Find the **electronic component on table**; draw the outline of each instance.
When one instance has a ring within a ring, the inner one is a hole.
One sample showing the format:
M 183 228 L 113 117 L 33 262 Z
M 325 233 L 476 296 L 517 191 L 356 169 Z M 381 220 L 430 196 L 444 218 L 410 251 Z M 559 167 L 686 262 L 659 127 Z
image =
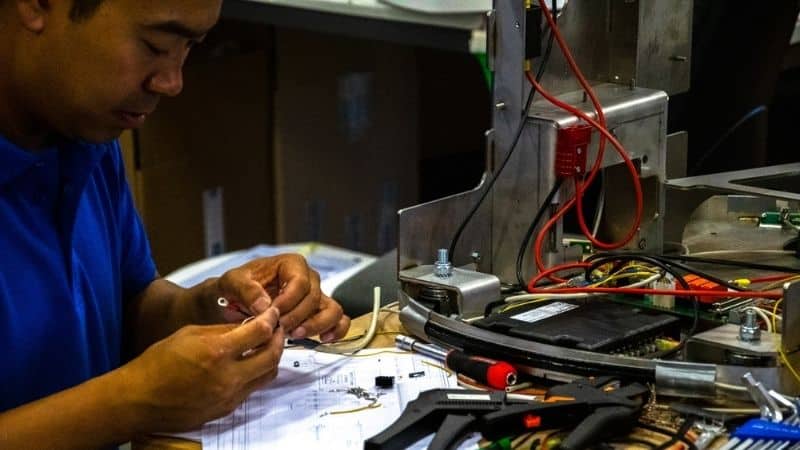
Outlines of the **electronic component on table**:
M 649 354 L 656 351 L 655 339 L 667 335 L 674 335 L 679 319 L 671 315 L 597 299 L 593 299 L 584 303 L 556 301 L 545 305 L 535 304 L 496 314 L 475 322 L 474 325 L 494 331 L 543 343 L 599 352 L 629 354 L 633 356 Z

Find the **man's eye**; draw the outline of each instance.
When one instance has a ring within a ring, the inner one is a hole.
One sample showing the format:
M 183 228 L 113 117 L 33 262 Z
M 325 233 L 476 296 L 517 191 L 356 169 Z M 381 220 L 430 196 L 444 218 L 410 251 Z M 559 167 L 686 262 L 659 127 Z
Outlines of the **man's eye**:
M 164 55 L 168 53 L 168 51 L 160 49 L 160 48 L 149 42 L 145 40 L 146 41 L 143 41 L 144 44 L 151 53 L 156 56 L 160 56 Z

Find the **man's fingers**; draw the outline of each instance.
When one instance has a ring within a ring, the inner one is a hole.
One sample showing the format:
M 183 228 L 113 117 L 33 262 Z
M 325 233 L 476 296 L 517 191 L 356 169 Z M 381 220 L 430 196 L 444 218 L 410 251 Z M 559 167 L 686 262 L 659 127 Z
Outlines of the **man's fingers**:
M 294 308 L 287 312 L 284 312 L 280 320 L 282 326 L 295 338 L 301 338 L 315 334 L 315 330 L 310 331 L 299 325 L 316 314 L 320 310 L 323 295 L 320 289 L 318 279 L 318 275 L 315 271 L 311 271 L 312 277 L 312 281 L 310 289 L 305 297 L 300 300 Z
M 320 339 L 324 342 L 331 342 L 340 339 L 346 335 L 350 327 L 351 320 L 347 315 L 343 315 L 339 320 L 334 328 L 330 330 L 326 331 L 320 333 Z
M 272 372 L 276 372 L 284 347 L 284 335 L 282 329 L 278 328 L 274 332 L 270 340 L 261 347 L 254 349 L 252 353 L 237 363 L 237 369 L 248 383 Z
M 273 300 L 283 314 L 287 314 L 294 309 L 310 295 L 319 290 L 319 275 L 308 267 L 304 259 L 298 256 L 297 258 L 288 258 L 280 264 L 278 275 L 281 284 L 278 287 L 279 293 Z
M 227 350 L 231 351 L 235 355 L 240 355 L 245 352 L 261 345 L 271 338 L 278 323 L 279 313 L 276 308 L 269 308 L 268 310 L 243 324 L 229 331 L 223 335 Z
M 226 272 L 219 280 L 221 294 L 229 301 L 238 303 L 255 315 L 261 314 L 271 306 L 272 300 L 267 292 L 259 281 L 253 279 L 250 269 L 246 266 Z
M 302 331 L 305 335 L 299 336 L 292 332 L 292 337 L 299 338 L 320 334 L 323 340 L 333 340 L 325 338 L 330 336 L 322 336 L 333 333 L 334 339 L 340 337 L 339 332 L 342 332 L 341 328 L 345 327 L 343 331 L 346 332 L 349 325 L 349 320 L 343 324 L 338 324 L 343 317 L 343 310 L 339 304 L 325 295 L 321 295 L 320 306 L 316 313 L 312 315 L 305 320 L 297 327 L 295 331 Z M 281 321 L 285 320 L 282 317 Z

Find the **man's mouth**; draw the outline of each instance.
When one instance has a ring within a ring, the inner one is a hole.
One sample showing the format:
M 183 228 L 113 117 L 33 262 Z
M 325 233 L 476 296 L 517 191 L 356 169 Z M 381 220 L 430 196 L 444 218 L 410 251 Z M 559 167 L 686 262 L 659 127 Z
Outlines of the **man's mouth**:
M 144 122 L 149 113 L 150 112 L 124 111 L 119 111 L 115 114 L 125 128 L 137 128 L 141 126 Z

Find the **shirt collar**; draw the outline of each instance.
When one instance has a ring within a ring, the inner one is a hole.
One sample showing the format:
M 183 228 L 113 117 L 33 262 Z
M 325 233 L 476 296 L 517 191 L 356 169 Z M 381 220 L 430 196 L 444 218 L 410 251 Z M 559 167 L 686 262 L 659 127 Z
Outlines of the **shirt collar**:
M 68 166 L 63 168 L 69 173 L 79 177 L 88 175 L 106 152 L 114 143 L 93 144 L 75 140 L 60 140 L 48 149 L 58 149 L 63 155 L 67 156 Z M 7 184 L 30 168 L 41 158 L 37 152 L 33 152 L 23 149 L 0 134 L 0 186 Z

